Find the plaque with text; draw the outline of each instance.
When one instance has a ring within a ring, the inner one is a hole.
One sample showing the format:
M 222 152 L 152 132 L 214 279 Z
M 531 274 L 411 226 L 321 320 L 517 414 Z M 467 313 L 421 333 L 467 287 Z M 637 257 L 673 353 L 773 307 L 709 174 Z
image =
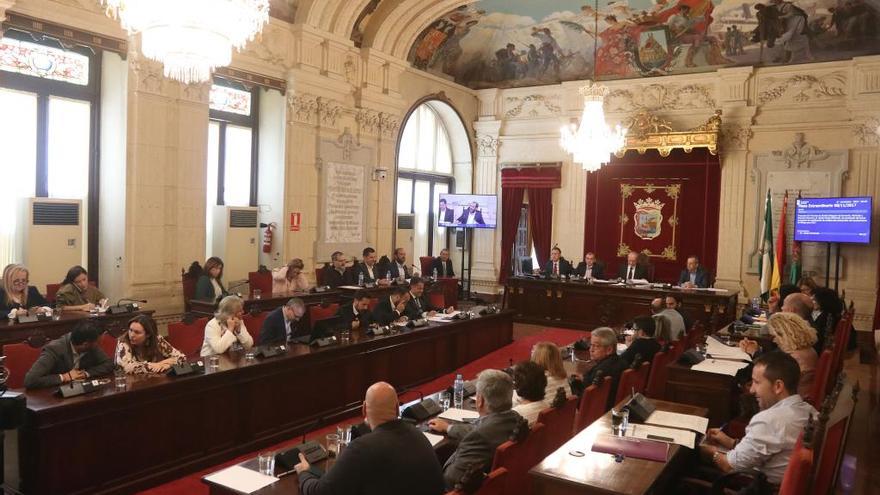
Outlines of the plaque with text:
M 324 242 L 337 244 L 358 243 L 364 242 L 364 236 L 365 228 L 363 211 L 365 207 L 365 175 L 363 166 L 331 162 L 325 164 L 326 189 L 324 209 Z

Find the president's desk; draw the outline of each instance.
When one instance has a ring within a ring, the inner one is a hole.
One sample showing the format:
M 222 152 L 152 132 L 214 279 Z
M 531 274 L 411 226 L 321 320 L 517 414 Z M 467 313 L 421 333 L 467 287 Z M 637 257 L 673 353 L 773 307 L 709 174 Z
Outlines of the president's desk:
M 434 379 L 512 342 L 512 312 L 503 312 L 470 320 L 437 324 L 389 336 L 370 337 L 354 330 L 351 344 L 317 348 L 293 344 L 283 356 L 247 363 L 241 352 L 222 356 L 219 372 L 173 378 L 162 376 L 129 377 L 129 390 L 117 393 L 111 384 L 91 394 L 67 399 L 56 398 L 52 389 L 27 392 L 27 417 L 18 437 L 21 487 L 25 494 L 102 493 L 131 493 L 290 438 L 315 427 L 316 423 L 335 421 L 359 409 L 366 387 L 379 380 L 388 381 L 400 390 Z
M 575 328 L 590 329 L 600 326 L 619 326 L 637 317 L 650 314 L 650 304 L 652 299 L 669 294 L 681 295 L 684 310 L 694 321 L 702 321 L 705 328 L 713 333 L 735 319 L 737 292 L 716 292 L 705 290 L 671 289 L 658 289 L 595 283 L 583 281 L 566 281 L 520 277 L 510 277 L 505 286 L 505 307 L 515 312 L 515 321 L 520 322 Z

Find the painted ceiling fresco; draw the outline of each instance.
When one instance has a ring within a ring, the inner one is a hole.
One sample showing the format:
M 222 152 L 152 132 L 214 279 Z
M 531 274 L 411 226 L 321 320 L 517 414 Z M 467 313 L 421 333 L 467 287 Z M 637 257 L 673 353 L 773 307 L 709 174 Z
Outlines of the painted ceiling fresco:
M 294 22 L 299 0 L 269 0 L 270 9 L 269 10 L 271 16 L 290 23 Z
M 475 88 L 529 86 L 592 78 L 605 79 L 630 78 L 709 71 L 726 66 L 791 64 L 846 59 L 859 55 L 880 53 L 880 0 L 695 0 L 602 0 L 587 4 L 582 0 L 481 0 L 448 12 L 422 32 L 410 50 L 408 60 L 415 67 Z

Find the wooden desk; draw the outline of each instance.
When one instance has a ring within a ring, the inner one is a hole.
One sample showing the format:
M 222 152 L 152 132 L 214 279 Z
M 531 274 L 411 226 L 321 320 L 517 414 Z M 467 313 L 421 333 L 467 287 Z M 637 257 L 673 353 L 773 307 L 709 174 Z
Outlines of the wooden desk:
M 682 296 L 683 310 L 695 321 L 701 321 L 709 332 L 717 331 L 735 319 L 736 313 L 737 292 L 716 293 L 707 291 L 675 289 L 658 289 L 592 284 L 582 281 L 563 281 L 517 277 L 508 278 L 505 290 L 506 307 L 516 312 L 515 321 L 583 329 L 590 329 L 600 326 L 614 326 L 623 324 L 637 316 L 650 314 L 650 303 L 655 298 L 674 293 Z
M 58 338 L 66 334 L 78 323 L 84 320 L 89 320 L 95 323 L 101 332 L 108 331 L 115 336 L 118 336 L 129 320 L 140 314 L 153 315 L 153 310 L 114 315 L 104 314 L 92 316 L 86 312 L 65 311 L 59 320 L 49 320 L 30 323 L 11 323 L 5 317 L 0 323 L 0 349 L 6 344 L 22 342 L 32 337 L 41 336 L 50 340 Z
M 52 390 L 27 391 L 27 415 L 19 434 L 20 487 L 25 494 L 102 493 L 131 493 L 276 443 L 313 429 L 316 423 L 332 423 L 359 409 L 366 387 L 379 380 L 388 381 L 401 390 L 440 376 L 512 342 L 512 313 L 504 312 L 475 319 L 430 326 L 390 336 L 369 337 L 353 331 L 351 344 L 320 349 L 293 344 L 285 355 L 247 364 L 240 353 L 222 357 L 220 371 L 175 379 L 164 376 L 130 377 L 128 391 L 116 392 L 111 384 L 91 394 L 64 400 L 55 397 Z
M 649 493 L 670 493 L 665 491 L 674 475 L 696 454 L 694 450 L 684 448 L 674 444 L 670 446 L 669 460 L 665 463 L 632 458 L 626 458 L 621 462 L 616 462 L 613 455 L 591 452 L 593 442 L 598 435 L 611 433 L 610 411 L 566 443 L 528 472 L 533 478 L 534 495 L 604 494 L 616 494 L 639 495 Z M 658 409 L 668 411 L 703 416 L 706 408 L 655 400 Z M 583 452 L 582 458 L 571 455 L 572 451 Z
M 739 392 L 734 377 L 727 375 L 692 370 L 688 365 L 675 362 L 668 365 L 665 398 L 671 401 L 690 405 L 703 407 L 707 409 L 711 427 L 718 427 L 735 417 Z

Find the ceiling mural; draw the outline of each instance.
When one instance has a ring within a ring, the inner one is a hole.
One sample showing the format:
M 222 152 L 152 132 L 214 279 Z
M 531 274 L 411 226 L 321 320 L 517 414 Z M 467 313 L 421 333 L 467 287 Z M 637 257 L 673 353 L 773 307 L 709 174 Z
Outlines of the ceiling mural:
M 270 15 L 276 18 L 290 23 L 294 23 L 299 0 L 269 0 L 270 10 Z
M 535 1 L 531 0 L 480 0 L 447 13 L 423 31 L 410 49 L 408 60 L 415 67 L 474 88 L 532 86 L 592 78 L 607 79 L 643 77 L 709 71 L 725 66 L 790 64 L 845 59 L 860 55 L 880 53 L 880 0 L 695 0 L 601 0 L 598 5 L 580 0 Z
M 352 30 L 350 38 L 354 43 L 356 47 L 360 48 L 362 45 L 364 34 L 370 19 L 382 0 L 371 0 L 358 16 Z

